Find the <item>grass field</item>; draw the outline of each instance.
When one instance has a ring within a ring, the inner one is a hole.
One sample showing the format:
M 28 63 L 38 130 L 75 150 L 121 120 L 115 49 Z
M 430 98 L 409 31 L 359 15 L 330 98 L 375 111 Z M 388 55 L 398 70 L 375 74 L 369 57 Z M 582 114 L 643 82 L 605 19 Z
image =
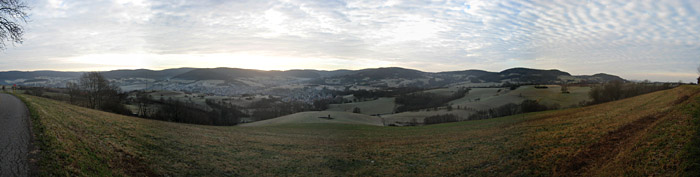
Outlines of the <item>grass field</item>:
M 531 85 L 526 86 L 522 86 L 514 90 L 510 90 L 507 88 L 473 88 L 465 97 L 449 102 L 455 106 L 467 107 L 479 110 L 483 110 L 493 108 L 510 103 L 520 104 L 523 101 L 527 99 L 536 100 L 543 104 L 550 106 L 556 104 L 564 108 L 576 106 L 582 101 L 590 101 L 588 94 L 590 87 L 569 87 L 570 93 L 566 94 L 561 93 L 561 86 L 557 85 L 548 85 L 548 88 L 544 89 L 538 89 Z
M 258 127 L 222 127 L 191 125 L 148 120 L 95 111 L 50 100 L 26 95 L 21 96 L 30 107 L 37 138 L 43 145 L 41 168 L 44 175 L 102 176 L 115 175 L 135 176 L 152 175 L 183 176 L 346 176 L 350 175 L 365 176 L 541 176 L 571 176 L 577 174 L 589 176 L 681 176 L 697 161 L 698 153 L 690 144 L 697 144 L 700 101 L 700 86 L 684 86 L 676 89 L 657 92 L 614 102 L 580 108 L 534 113 L 484 120 L 413 127 L 385 127 L 348 124 L 305 123 Z
M 561 86 L 557 85 L 548 85 L 549 88 L 543 89 L 538 89 L 531 85 L 527 86 L 522 86 L 515 90 L 510 90 L 507 88 L 472 88 L 468 94 L 461 98 L 449 102 L 455 110 L 448 111 L 443 107 L 437 111 L 433 110 L 429 111 L 425 110 L 404 112 L 394 114 L 382 115 L 387 124 L 391 124 L 405 122 L 409 122 L 415 120 L 421 124 L 424 118 L 437 115 L 452 114 L 457 116 L 462 120 L 468 120 L 469 116 L 479 110 L 486 110 L 494 108 L 510 103 L 518 104 L 527 99 L 536 100 L 545 105 L 549 106 L 558 105 L 562 108 L 578 107 L 581 102 L 590 101 L 588 94 L 590 87 L 569 87 L 570 93 L 566 94 L 561 93 Z M 368 107 L 372 110 L 387 110 L 396 104 L 385 104 L 382 106 L 376 102 L 356 102 L 358 103 L 333 105 L 329 110 L 350 112 L 353 107 L 359 107 L 363 110 Z M 424 92 L 432 93 L 443 96 L 449 96 L 455 93 L 460 87 L 451 87 L 449 88 L 442 88 L 429 90 Z
M 394 112 L 395 105 L 395 98 L 378 98 L 380 99 L 369 101 L 359 102 L 340 104 L 333 104 L 329 105 L 329 109 L 325 111 L 335 111 L 352 112 L 355 107 L 360 108 L 361 114 L 369 115 L 382 114 L 390 114 Z
M 381 118 L 360 114 L 344 112 L 332 111 L 311 111 L 309 112 L 302 112 L 266 120 L 253 122 L 251 123 L 242 124 L 239 126 L 271 126 L 283 124 L 291 124 L 330 123 L 352 124 L 367 125 L 382 126 L 384 125 Z

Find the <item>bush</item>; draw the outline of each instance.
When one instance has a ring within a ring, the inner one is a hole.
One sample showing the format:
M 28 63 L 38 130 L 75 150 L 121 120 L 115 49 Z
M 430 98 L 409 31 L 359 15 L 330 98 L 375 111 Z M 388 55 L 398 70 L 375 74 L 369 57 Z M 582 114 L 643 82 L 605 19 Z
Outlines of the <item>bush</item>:
M 357 114 L 361 113 L 361 112 L 360 108 L 356 107 L 353 109 L 353 113 L 359 113 Z
M 44 90 L 43 92 L 43 88 L 35 87 L 30 87 L 32 88 L 28 88 L 25 90 L 26 94 L 27 94 L 35 96 L 39 96 L 39 97 L 43 96 Z

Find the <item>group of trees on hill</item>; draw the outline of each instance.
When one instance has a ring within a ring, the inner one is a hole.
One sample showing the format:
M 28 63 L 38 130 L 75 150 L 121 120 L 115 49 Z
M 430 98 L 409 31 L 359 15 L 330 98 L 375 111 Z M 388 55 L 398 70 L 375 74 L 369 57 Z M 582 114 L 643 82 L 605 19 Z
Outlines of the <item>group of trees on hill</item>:
M 424 118 L 424 124 L 427 125 L 443 123 L 456 122 L 458 121 L 458 117 L 456 115 L 452 114 L 446 114 L 444 115 L 437 115 Z
M 437 94 L 426 92 L 420 92 L 405 94 L 400 95 L 395 98 L 395 103 L 399 104 L 400 106 L 396 108 L 396 112 L 416 111 L 417 110 L 429 108 L 435 108 L 448 105 L 446 104 L 453 100 L 461 98 L 465 96 L 471 90 L 468 88 L 461 88 L 455 92 L 451 95 L 447 96 L 442 96 Z
M 194 108 L 195 107 L 194 103 L 190 102 L 184 102 L 170 98 L 163 101 L 156 101 L 159 105 L 158 111 L 152 116 L 147 118 L 166 121 L 184 123 L 198 124 L 209 125 L 216 125 L 208 116 L 206 111 Z
M 87 72 L 80 77 L 77 82 L 68 82 L 64 91 L 68 96 L 66 101 L 72 104 L 113 113 L 128 115 L 135 115 L 143 118 L 175 122 L 208 125 L 218 125 L 222 126 L 238 124 L 242 117 L 247 117 L 248 115 L 244 113 L 241 108 L 229 103 L 219 102 L 212 100 L 206 100 L 206 105 L 197 104 L 190 101 L 183 101 L 171 98 L 155 100 L 147 93 L 143 91 L 133 91 L 136 98 L 131 98 L 127 99 L 128 93 L 122 93 L 118 86 L 109 82 L 100 72 Z M 28 94 L 40 96 L 46 96 L 42 93 L 47 88 L 40 88 L 26 88 Z M 125 104 L 131 104 L 136 105 L 137 109 L 135 113 L 126 108 Z
M 639 83 L 625 83 L 621 81 L 612 81 L 610 82 L 593 87 L 589 94 L 589 95 L 592 100 L 589 104 L 596 104 L 618 100 L 661 90 L 669 89 L 675 87 L 669 83 L 660 84 L 656 83 L 652 83 L 647 81 Z
M 407 87 L 387 89 L 369 90 L 360 89 L 362 90 L 352 90 L 348 87 L 343 91 L 335 91 L 324 89 L 323 93 L 330 93 L 333 98 L 330 98 L 314 100 L 312 104 L 312 110 L 324 110 L 328 109 L 330 104 L 339 104 L 351 102 L 357 102 L 367 100 L 375 100 L 382 97 L 394 97 L 415 92 L 423 91 L 424 89 L 419 88 L 415 87 Z M 337 96 L 341 96 L 342 95 L 352 95 L 356 99 L 350 100 L 346 100 Z
M 264 120 L 282 116 L 300 112 L 307 111 L 315 110 L 313 105 L 304 103 L 303 102 L 293 101 L 285 102 L 277 98 L 265 98 L 258 101 L 251 103 L 247 108 L 253 110 L 252 116 L 257 120 Z
M 68 90 L 69 103 L 95 109 L 121 114 L 130 114 L 130 111 L 122 103 L 126 96 L 125 94 L 121 93 L 119 87 L 116 85 L 111 83 L 98 72 L 87 72 L 80 77 L 77 83 L 72 82 L 68 82 L 66 86 Z
M 551 106 L 544 105 L 535 100 L 525 100 L 520 104 L 510 103 L 495 108 L 484 110 L 477 111 L 473 114 L 469 116 L 469 120 L 477 120 L 514 115 L 523 113 L 536 112 L 550 110 L 559 109 L 559 105 L 549 105 Z
M 144 118 L 174 122 L 195 124 L 223 126 L 234 125 L 238 124 L 243 117 L 249 116 L 243 112 L 243 109 L 230 103 L 226 103 L 222 101 L 218 101 L 207 99 L 205 102 L 206 106 L 204 105 L 185 100 L 185 101 L 170 98 L 166 99 L 161 98 L 157 100 L 152 98 L 147 92 L 141 91 L 133 91 L 135 97 L 127 101 L 131 104 L 136 105 L 137 109 L 135 114 L 140 117 Z

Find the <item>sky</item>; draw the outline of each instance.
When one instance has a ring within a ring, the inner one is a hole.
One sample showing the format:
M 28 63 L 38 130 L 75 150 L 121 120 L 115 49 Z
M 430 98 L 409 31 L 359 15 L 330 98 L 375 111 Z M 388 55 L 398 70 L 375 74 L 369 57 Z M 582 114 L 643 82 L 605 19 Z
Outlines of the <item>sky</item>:
M 515 67 L 563 70 L 575 75 L 588 75 L 598 73 L 610 73 L 632 80 L 675 81 L 696 82 L 700 60 L 700 0 L 643 0 L 627 1 L 578 0 L 562 1 L 460 0 L 403 1 L 396 0 L 168 0 L 25 0 L 31 8 L 23 44 L 8 45 L 6 50 L 0 52 L 0 71 L 21 70 L 97 71 L 119 69 L 162 69 L 182 67 L 227 67 L 272 70 L 305 69 L 356 69 L 380 67 L 402 67 L 432 72 L 474 69 L 497 71 Z

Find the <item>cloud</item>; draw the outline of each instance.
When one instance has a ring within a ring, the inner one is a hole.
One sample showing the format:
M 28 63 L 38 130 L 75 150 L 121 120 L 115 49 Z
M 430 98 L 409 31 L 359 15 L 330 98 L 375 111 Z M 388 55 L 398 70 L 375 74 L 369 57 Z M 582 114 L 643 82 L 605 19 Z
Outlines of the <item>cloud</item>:
M 23 69 L 75 69 L 64 63 L 74 63 L 82 68 L 101 63 L 84 61 L 99 56 L 110 56 L 101 68 L 109 66 L 159 68 L 163 66 L 183 66 L 193 62 L 185 62 L 187 56 L 240 56 L 254 54 L 268 58 L 296 58 L 300 62 L 314 62 L 303 66 L 336 69 L 355 65 L 368 67 L 391 65 L 434 71 L 473 69 L 500 70 L 512 67 L 557 68 L 577 74 L 610 73 L 633 79 L 644 79 L 645 73 L 679 73 L 653 76 L 662 80 L 691 80 L 689 73 L 694 73 L 700 54 L 700 3 L 689 0 L 671 0 L 665 1 L 645 0 L 632 2 L 600 0 L 574 1 L 554 0 L 546 1 L 464 0 L 460 1 L 342 0 L 276 0 L 270 1 L 248 0 L 227 1 L 219 0 L 186 1 L 152 0 L 105 0 L 87 1 L 29 0 L 32 9 L 32 21 L 28 24 L 25 43 L 7 50 L 0 61 L 0 70 Z M 114 66 L 108 63 L 119 63 L 117 56 L 135 56 L 144 62 Z M 213 67 L 223 66 L 238 67 L 234 62 L 221 62 L 218 58 L 202 65 Z

